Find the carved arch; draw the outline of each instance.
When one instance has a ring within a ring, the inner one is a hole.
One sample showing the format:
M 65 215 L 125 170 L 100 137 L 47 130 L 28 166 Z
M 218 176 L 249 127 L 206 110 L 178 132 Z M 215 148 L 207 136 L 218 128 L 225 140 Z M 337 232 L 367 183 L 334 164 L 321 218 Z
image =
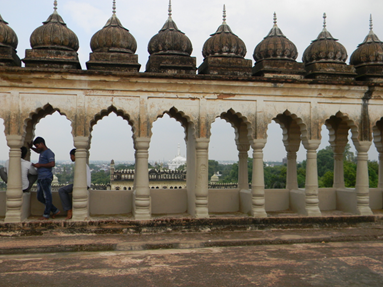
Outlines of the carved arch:
M 348 117 L 348 115 L 338 111 L 337 113 L 329 118 L 325 121 L 325 124 L 329 131 L 329 141 L 332 147 L 333 146 L 335 145 L 335 141 L 338 141 L 337 136 L 341 136 L 345 137 L 345 141 L 347 144 L 348 138 L 348 130 L 351 129 L 353 142 L 358 141 L 358 128 L 354 121 Z
M 93 128 L 97 123 L 100 120 L 111 113 L 115 113 L 116 115 L 121 117 L 128 122 L 132 129 L 134 139 L 137 135 L 137 131 L 136 122 L 132 119 L 130 115 L 123 110 L 122 109 L 118 109 L 113 104 L 106 109 L 101 110 L 99 113 L 95 114 L 93 118 L 90 120 L 89 125 L 89 131 L 90 137 L 93 130 Z
M 251 124 L 247 118 L 247 117 L 242 115 L 240 112 L 236 112 L 234 109 L 230 108 L 230 109 L 226 111 L 221 113 L 220 115 L 215 117 L 214 121 L 213 121 L 209 124 L 208 135 L 209 139 L 211 135 L 211 127 L 217 118 L 220 118 L 224 120 L 230 124 L 234 129 L 235 135 L 235 140 L 238 146 L 240 138 L 240 131 L 241 127 L 245 126 L 246 128 L 246 135 L 249 142 L 252 138 L 252 128 Z
M 180 110 L 173 106 L 170 109 L 160 112 L 157 113 L 155 119 L 150 121 L 150 136 L 152 136 L 152 130 L 154 122 L 161 118 L 166 114 L 167 114 L 172 118 L 173 118 L 178 122 L 179 122 L 184 129 L 185 137 L 185 141 L 187 141 L 188 136 L 194 136 L 195 138 L 195 123 L 192 121 L 190 116 L 186 115 L 186 113 Z

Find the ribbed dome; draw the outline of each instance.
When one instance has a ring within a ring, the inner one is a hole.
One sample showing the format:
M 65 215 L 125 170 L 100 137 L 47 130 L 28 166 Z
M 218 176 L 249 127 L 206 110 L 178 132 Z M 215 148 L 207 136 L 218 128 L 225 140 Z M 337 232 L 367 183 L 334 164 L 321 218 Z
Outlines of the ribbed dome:
M 112 17 L 107 21 L 105 26 L 100 30 L 94 34 L 91 40 L 91 48 L 93 52 L 121 52 L 133 54 L 137 51 L 137 43 L 135 39 L 128 29 L 124 28 L 119 20 L 116 15 L 114 10 Z
M 178 29 L 176 24 L 173 20 L 171 16 L 171 3 L 169 3 L 169 17 L 165 24 L 159 32 L 150 39 L 148 46 L 148 51 L 150 55 L 155 54 L 164 54 L 183 55 L 190 56 L 193 50 L 192 44 L 189 38 L 182 32 Z
M 275 12 L 274 15 L 274 25 L 267 36 L 257 45 L 254 51 L 253 57 L 256 62 L 266 59 L 288 60 L 295 61 L 297 57 L 298 53 L 297 49 L 293 42 L 286 38 L 286 37 L 277 25 L 277 20 Z
M 79 48 L 79 42 L 77 37 L 75 33 L 68 28 L 62 18 L 57 12 L 56 1 L 54 11 L 44 23 L 43 21 L 43 25 L 34 30 L 30 38 L 30 44 L 33 49 L 53 49 L 70 50 L 77 51 Z
M 381 42 L 377 36 L 373 31 L 372 26 L 372 19 L 370 16 L 370 29 L 369 33 L 364 40 L 352 54 L 350 60 L 350 65 L 371 64 L 383 64 L 383 42 Z
M 337 63 L 345 63 L 347 56 L 347 52 L 344 46 L 338 42 L 338 40 L 332 37 L 332 35 L 327 31 L 326 26 L 326 16 L 324 13 L 324 27 L 322 31 L 318 36 L 316 40 L 312 41 L 310 45 L 304 52 L 302 59 L 305 64 L 309 64 L 318 62 Z
M 226 22 L 226 11 L 224 8 L 224 12 L 223 23 L 219 27 L 215 33 L 211 35 L 211 36 L 204 44 L 202 53 L 205 58 L 211 56 L 216 56 L 221 57 L 223 56 L 244 58 L 247 52 L 245 44 L 240 38 L 233 33 L 229 27 Z
M 9 27 L 7 22 L 3 20 L 3 19 L 0 14 L 0 46 L 9 46 L 15 49 L 17 48 L 18 43 L 18 39 L 16 34 L 13 29 Z

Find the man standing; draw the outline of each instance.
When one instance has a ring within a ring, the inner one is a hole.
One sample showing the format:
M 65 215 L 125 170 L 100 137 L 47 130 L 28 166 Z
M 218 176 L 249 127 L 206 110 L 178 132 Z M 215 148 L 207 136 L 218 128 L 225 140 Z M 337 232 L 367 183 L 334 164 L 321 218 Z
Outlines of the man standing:
M 70 184 L 59 189 L 59 193 L 60 197 L 63 207 L 64 210 L 67 211 L 67 215 L 66 219 L 71 219 L 73 214 L 72 209 L 72 200 L 70 195 L 73 191 L 73 184 Z M 86 165 L 87 171 L 87 187 L 90 188 L 91 184 L 91 176 L 90 169 L 88 165 Z M 74 163 L 75 161 L 75 157 L 76 149 L 72 149 L 70 152 L 70 158 Z
M 53 152 L 46 146 L 45 141 L 42 137 L 37 137 L 33 142 L 33 144 L 36 148 L 31 147 L 34 151 L 40 154 L 38 163 L 32 165 L 37 168 L 38 173 L 37 188 L 37 200 L 45 204 L 45 208 L 43 216 L 38 219 L 43 220 L 48 220 L 52 211 L 52 218 L 53 218 L 60 213 L 60 210 L 56 208 L 53 204 L 52 200 L 51 185 L 53 178 L 52 168 L 55 166 L 55 156 Z

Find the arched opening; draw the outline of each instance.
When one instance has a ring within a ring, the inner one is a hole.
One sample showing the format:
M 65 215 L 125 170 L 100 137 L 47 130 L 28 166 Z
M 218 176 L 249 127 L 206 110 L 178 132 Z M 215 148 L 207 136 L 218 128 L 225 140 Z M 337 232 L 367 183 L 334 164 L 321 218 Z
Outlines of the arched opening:
M 55 155 L 55 166 L 52 171 L 53 175 L 53 180 L 51 184 L 52 197 L 53 205 L 57 207 L 61 212 L 61 216 L 66 216 L 58 192 L 59 188 L 73 182 L 74 168 L 69 155 L 70 150 L 74 148 L 71 122 L 64 113 L 48 104 L 34 113 L 25 121 L 25 139 L 24 146 L 28 146 L 37 136 L 44 138 L 46 145 Z M 24 197 L 24 200 L 30 201 L 30 215 L 36 217 L 41 216 L 44 212 L 45 206 L 36 199 L 37 186 L 35 184 L 30 191 L 29 198 Z M 36 164 L 39 160 L 39 154 L 32 151 L 25 158 Z
M 248 167 L 252 165 L 252 162 L 249 158 L 249 152 L 252 152 L 248 135 L 248 127 L 246 120 L 232 110 L 221 114 L 212 124 L 210 129 L 211 133 L 209 147 L 209 168 L 208 172 L 210 188 L 224 188 L 228 186 L 232 188 L 249 189 L 249 183 L 251 180 L 251 171 Z
M 90 193 L 90 201 L 94 203 L 90 205 L 89 213 L 93 216 L 100 214 L 125 214 L 131 216 L 133 208 L 133 196 L 135 157 L 135 152 L 133 146 L 133 141 L 134 125 L 129 115 L 113 106 L 111 106 L 107 109 L 103 110 L 94 117 L 90 124 L 91 137 L 89 155 L 89 165 L 92 171 L 92 182 L 96 189 Z M 105 200 L 106 192 L 108 200 Z
M 134 181 L 134 176 L 130 176 L 134 173 L 135 158 L 134 160 L 133 134 L 132 127 L 128 117 L 115 109 L 111 109 L 103 113 L 92 124 L 91 139 L 89 165 L 92 171 L 92 181 L 100 190 L 102 186 L 110 185 L 110 190 L 117 190 L 116 187 L 120 187 L 120 190 L 126 190 L 133 187 Z

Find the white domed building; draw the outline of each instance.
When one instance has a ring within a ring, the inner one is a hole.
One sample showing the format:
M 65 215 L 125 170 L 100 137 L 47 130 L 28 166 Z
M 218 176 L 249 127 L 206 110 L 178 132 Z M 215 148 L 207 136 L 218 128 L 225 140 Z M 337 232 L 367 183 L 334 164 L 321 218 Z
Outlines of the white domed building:
M 186 164 L 186 158 L 181 156 L 180 153 L 180 146 L 178 143 L 178 150 L 177 155 L 173 160 L 169 161 L 168 167 L 169 165 L 169 170 L 175 170 L 179 167 Z

